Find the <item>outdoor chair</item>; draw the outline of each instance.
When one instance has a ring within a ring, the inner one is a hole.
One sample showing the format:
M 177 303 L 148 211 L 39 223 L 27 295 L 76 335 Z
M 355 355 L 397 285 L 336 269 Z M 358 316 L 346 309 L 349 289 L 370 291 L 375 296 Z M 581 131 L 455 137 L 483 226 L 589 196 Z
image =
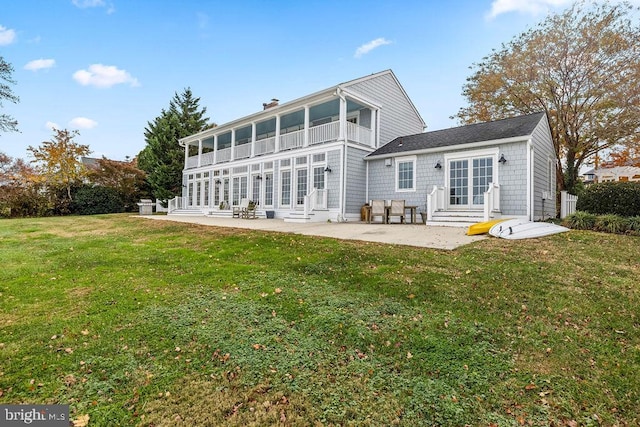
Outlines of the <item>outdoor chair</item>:
M 381 216 L 382 220 L 382 224 L 387 222 L 385 202 L 384 200 L 372 200 L 371 206 L 368 218 L 368 223 L 372 223 L 371 222 L 375 216 Z
M 232 217 L 235 218 L 240 218 L 245 215 L 244 214 L 249 206 L 249 199 L 247 198 L 243 198 L 240 203 L 239 206 L 234 206 L 232 212 Z
M 405 200 L 392 200 L 388 216 L 389 218 L 395 216 L 401 217 L 400 218 L 400 222 L 404 224 L 405 222 Z
M 251 202 L 250 201 L 247 207 L 241 214 L 242 214 L 242 218 L 249 219 L 255 219 L 257 218 L 256 213 L 257 207 L 257 203 Z

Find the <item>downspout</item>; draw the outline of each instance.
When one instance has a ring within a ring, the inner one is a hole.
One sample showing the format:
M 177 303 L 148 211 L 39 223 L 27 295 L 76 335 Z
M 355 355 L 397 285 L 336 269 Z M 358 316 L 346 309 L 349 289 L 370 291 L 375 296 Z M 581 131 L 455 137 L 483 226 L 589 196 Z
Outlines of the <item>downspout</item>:
M 345 114 L 340 116 L 340 134 L 342 137 L 342 152 L 340 170 L 340 209 L 339 220 L 345 221 L 346 207 L 346 162 L 347 140 L 345 136 L 346 132 L 346 98 L 339 87 L 335 89 L 337 95 L 344 104 Z

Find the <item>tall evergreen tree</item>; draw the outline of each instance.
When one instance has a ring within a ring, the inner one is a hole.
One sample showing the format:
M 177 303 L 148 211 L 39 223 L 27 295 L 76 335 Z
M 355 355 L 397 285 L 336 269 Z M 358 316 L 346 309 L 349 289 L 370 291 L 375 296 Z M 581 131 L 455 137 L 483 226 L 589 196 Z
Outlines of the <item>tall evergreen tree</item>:
M 162 200 L 169 199 L 182 193 L 182 172 L 184 165 L 184 151 L 178 144 L 179 139 L 201 131 L 207 128 L 209 119 L 205 117 L 206 107 L 199 107 L 200 98 L 195 98 L 190 88 L 186 88 L 181 94 L 176 93 L 169 103 L 169 108 L 162 110 L 160 115 L 146 125 L 145 134 L 146 147 L 138 154 L 138 167 L 147 173 L 147 180 L 155 197 Z
M 15 84 L 15 81 L 12 79 L 11 74 L 13 72 L 13 68 L 10 63 L 7 63 L 1 55 L 0 58 L 0 107 L 2 107 L 2 101 L 5 100 L 16 103 L 20 100 L 13 92 L 9 84 Z M 6 132 L 13 131 L 17 131 L 18 122 L 12 117 L 6 114 L 0 114 L 0 131 Z

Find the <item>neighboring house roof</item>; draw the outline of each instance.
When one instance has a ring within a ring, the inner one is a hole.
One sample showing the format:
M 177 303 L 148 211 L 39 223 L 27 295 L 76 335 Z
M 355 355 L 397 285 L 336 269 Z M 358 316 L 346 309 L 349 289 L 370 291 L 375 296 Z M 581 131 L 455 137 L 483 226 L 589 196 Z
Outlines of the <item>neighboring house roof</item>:
M 387 74 L 391 75 L 417 116 L 423 124 L 423 127 L 426 126 L 422 117 L 391 69 L 371 74 L 370 75 L 347 81 L 293 100 L 281 104 L 273 103 L 273 106 L 255 113 L 221 124 L 214 128 L 205 130 L 195 134 L 179 139 L 180 146 L 184 146 L 186 142 L 192 142 L 202 137 L 224 132 L 242 123 L 259 120 L 263 117 L 272 116 L 276 111 L 282 114 L 291 111 L 308 102 L 325 97 L 331 94 L 337 94 L 337 90 L 345 91 L 350 95 L 354 95 L 349 88 L 354 86 L 361 82 L 379 77 Z M 360 95 L 355 95 L 357 98 L 362 99 L 368 103 L 377 107 L 381 107 L 378 102 L 369 99 L 365 99 Z
M 402 153 L 415 152 L 472 143 L 487 141 L 493 141 L 518 137 L 530 136 L 545 115 L 544 111 L 532 114 L 494 121 L 474 124 L 400 137 L 396 138 L 367 156 L 369 158 Z
M 602 168 L 596 169 L 593 173 L 597 176 L 599 180 L 606 179 L 620 180 L 621 178 L 625 178 L 631 180 L 640 180 L 640 167 L 628 166 L 617 166 L 610 168 Z
M 100 166 L 98 162 L 102 159 L 97 158 L 85 157 L 81 157 L 81 162 L 86 168 L 91 169 L 96 169 Z

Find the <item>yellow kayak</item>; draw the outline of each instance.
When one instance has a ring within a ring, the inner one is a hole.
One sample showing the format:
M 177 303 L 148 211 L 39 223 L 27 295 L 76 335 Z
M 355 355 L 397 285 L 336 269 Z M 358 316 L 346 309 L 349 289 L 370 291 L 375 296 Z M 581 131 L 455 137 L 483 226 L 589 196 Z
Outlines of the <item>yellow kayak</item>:
M 502 218 L 504 219 L 499 219 L 483 222 L 473 224 L 469 226 L 466 235 L 476 235 L 488 233 L 488 232 L 493 226 L 497 224 L 508 220 L 508 218 Z

